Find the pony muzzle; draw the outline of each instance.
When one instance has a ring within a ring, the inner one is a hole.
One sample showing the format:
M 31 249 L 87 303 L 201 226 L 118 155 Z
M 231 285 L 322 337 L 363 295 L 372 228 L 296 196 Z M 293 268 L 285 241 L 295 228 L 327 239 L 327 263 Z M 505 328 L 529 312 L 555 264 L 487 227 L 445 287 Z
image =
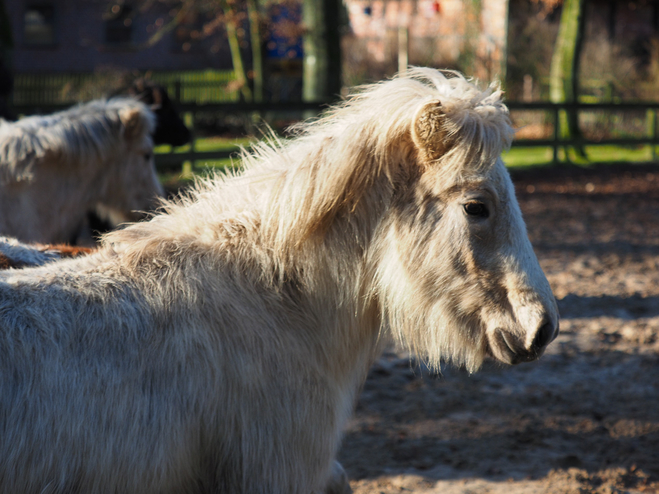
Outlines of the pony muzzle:
M 495 328 L 493 331 L 488 333 L 489 352 L 496 359 L 506 364 L 514 365 L 535 360 L 542 356 L 546 348 L 557 336 L 559 332 L 559 326 L 558 322 L 553 322 L 550 318 L 545 316 L 534 334 L 530 344 L 526 344 L 527 338 L 500 327 Z

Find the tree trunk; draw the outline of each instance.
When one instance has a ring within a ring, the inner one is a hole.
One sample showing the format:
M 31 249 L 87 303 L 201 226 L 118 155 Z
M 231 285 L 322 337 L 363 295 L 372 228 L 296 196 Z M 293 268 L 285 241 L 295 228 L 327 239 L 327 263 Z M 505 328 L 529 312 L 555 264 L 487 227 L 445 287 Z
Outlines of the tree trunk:
M 308 101 L 319 101 L 327 94 L 327 45 L 326 41 L 327 27 L 324 21 L 324 0 L 303 0 L 303 21 L 305 32 L 303 42 L 303 100 Z
M 9 51 L 13 48 L 13 41 L 11 25 L 10 21 L 5 5 L 5 0 L 0 0 L 0 56 L 8 56 Z
M 550 76 L 550 100 L 555 103 L 573 103 L 577 102 L 579 82 L 578 80 L 579 64 L 584 27 L 584 10 L 585 0 L 564 0 L 559 29 L 551 65 Z M 560 127 L 560 137 L 565 138 L 577 139 L 581 137 L 578 121 L 578 111 L 561 111 L 558 124 Z M 585 152 L 582 146 L 578 145 L 573 148 L 579 158 L 586 158 Z
M 341 92 L 341 64 L 340 41 L 340 16 L 339 12 L 341 0 L 303 0 L 303 23 L 305 27 L 305 33 L 303 43 L 304 56 L 303 69 L 303 100 L 308 101 L 324 101 L 334 98 Z
M 398 72 L 401 74 L 406 73 L 409 62 L 409 31 L 408 26 L 400 25 L 398 27 Z
M 253 93 L 254 102 L 263 102 L 263 64 L 262 49 L 260 27 L 260 16 L 258 0 L 247 0 L 247 6 L 249 18 L 250 30 L 250 38 L 252 54 Z
M 233 66 L 236 77 L 241 86 L 241 91 L 245 101 L 251 102 L 253 98 L 251 90 L 248 83 L 244 66 L 237 33 L 237 23 L 236 19 L 235 4 L 231 6 L 227 0 L 221 2 L 225 18 L 225 23 L 232 61 Z

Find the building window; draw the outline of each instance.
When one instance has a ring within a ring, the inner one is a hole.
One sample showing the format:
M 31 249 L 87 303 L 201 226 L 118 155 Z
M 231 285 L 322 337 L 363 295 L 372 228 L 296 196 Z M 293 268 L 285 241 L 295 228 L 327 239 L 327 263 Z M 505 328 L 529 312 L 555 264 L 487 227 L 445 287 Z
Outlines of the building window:
M 132 42 L 133 22 L 134 12 L 131 6 L 120 4 L 114 4 L 104 18 L 105 20 L 105 39 L 106 43 L 112 45 L 129 44 Z
M 47 46 L 55 44 L 55 39 L 54 6 L 51 4 L 39 4 L 28 6 L 25 11 L 24 22 L 24 40 L 25 44 L 35 46 Z

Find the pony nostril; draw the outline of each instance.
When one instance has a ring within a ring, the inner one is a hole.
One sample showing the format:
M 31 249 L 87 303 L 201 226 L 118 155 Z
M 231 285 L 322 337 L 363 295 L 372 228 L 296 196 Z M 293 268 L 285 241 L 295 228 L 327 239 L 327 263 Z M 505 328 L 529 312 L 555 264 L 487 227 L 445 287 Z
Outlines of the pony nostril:
M 542 349 L 552 341 L 555 330 L 555 326 L 552 322 L 545 319 L 543 323 L 537 332 L 532 344 L 532 348 L 536 350 Z

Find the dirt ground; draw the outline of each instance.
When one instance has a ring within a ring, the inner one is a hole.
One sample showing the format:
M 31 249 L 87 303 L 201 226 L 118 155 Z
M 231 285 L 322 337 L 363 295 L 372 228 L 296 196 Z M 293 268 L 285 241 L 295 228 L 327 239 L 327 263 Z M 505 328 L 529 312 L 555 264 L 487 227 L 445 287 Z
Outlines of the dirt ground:
M 513 174 L 532 243 L 557 298 L 561 315 L 561 334 L 539 361 L 508 368 L 489 363 L 476 375 L 448 367 L 436 376 L 398 352 L 388 351 L 372 369 L 347 432 L 339 458 L 348 473 L 355 494 L 428 493 L 464 494 L 597 493 L 659 493 L 659 165 L 608 166 L 585 170 L 571 167 L 541 169 Z

